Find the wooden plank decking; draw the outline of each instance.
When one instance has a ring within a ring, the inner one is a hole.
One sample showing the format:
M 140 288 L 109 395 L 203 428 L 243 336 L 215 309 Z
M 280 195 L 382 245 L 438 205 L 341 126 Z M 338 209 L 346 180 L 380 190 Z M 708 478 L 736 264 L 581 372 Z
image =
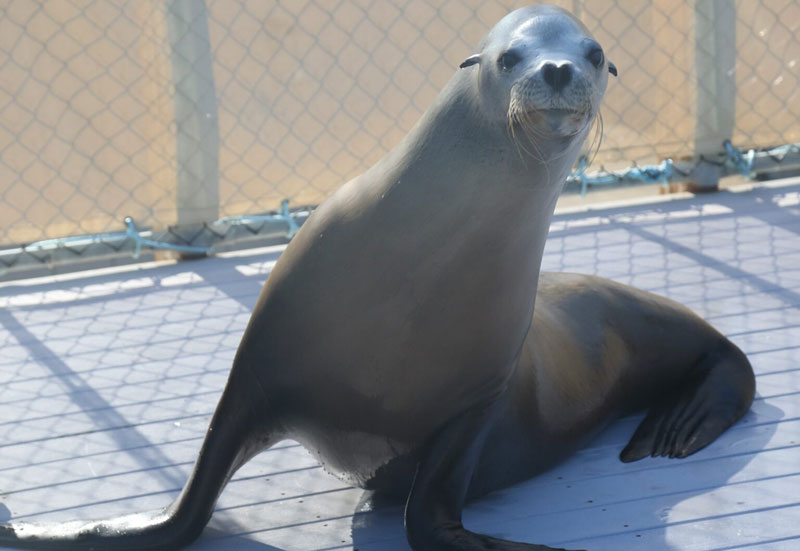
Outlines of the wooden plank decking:
M 794 181 L 738 193 L 728 192 L 664 202 L 605 207 L 556 215 L 544 258 L 544 269 L 599 274 L 677 299 L 707 318 L 748 352 L 758 376 L 758 397 L 746 418 L 709 448 L 686 460 L 649 459 L 625 466 L 616 459 L 640 417 L 621 419 L 564 465 L 542 476 L 474 503 L 465 513 L 465 522 L 477 530 L 515 539 L 595 551 L 800 550 L 800 182 Z M 0 519 L 62 519 L 103 517 L 164 506 L 174 497 L 187 476 L 263 279 L 280 252 L 279 248 L 187 263 L 5 283 L 0 292 Z M 405 549 L 400 505 L 373 502 L 370 496 L 327 475 L 302 448 L 289 440 L 264 453 L 242 469 L 223 494 L 212 522 L 192 550 L 353 549 L 376 551 Z

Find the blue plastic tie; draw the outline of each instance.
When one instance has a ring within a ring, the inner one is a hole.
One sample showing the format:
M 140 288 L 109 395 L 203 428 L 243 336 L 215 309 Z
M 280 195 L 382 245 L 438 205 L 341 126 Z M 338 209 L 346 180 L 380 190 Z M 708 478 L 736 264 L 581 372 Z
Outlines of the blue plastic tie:
M 752 170 L 753 163 L 755 156 L 755 150 L 751 149 L 745 154 L 739 149 L 733 146 L 730 140 L 725 140 L 723 143 L 727 157 L 742 175 L 749 177 L 753 177 Z M 782 146 L 786 148 L 791 146 Z

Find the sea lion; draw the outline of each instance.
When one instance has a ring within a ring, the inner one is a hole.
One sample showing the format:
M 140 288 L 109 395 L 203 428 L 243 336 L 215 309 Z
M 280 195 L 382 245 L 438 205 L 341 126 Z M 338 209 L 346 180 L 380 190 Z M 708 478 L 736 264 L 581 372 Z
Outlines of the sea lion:
M 607 334 L 604 317 L 584 326 L 582 315 L 591 318 L 592 292 L 578 305 L 570 298 L 581 286 L 572 282 L 553 304 L 566 304 L 572 336 L 563 340 L 582 348 L 584 364 L 574 377 L 563 361 L 544 371 L 538 361 L 554 358 L 550 344 L 560 322 L 554 305 L 541 337 L 530 334 L 542 252 L 555 201 L 599 107 L 612 67 L 584 26 L 562 9 L 540 6 L 515 11 L 500 21 L 480 44 L 479 53 L 468 58 L 406 138 L 375 166 L 337 191 L 314 212 L 280 258 L 263 289 L 237 351 L 229 378 L 188 481 L 176 500 L 163 510 L 98 521 L 45 524 L 12 523 L 0 526 L 0 545 L 47 549 L 176 549 L 195 539 L 207 523 L 219 493 L 236 470 L 257 453 L 290 436 L 310 449 L 328 470 L 353 484 L 407 496 L 405 516 L 408 540 L 415 550 L 513 550 L 550 548 L 501 540 L 467 531 L 460 522 L 464 500 L 530 474 L 572 449 L 579 438 L 622 407 L 625 390 L 647 390 L 641 378 L 624 374 L 626 362 L 634 363 L 637 345 Z M 661 441 L 678 442 L 663 449 L 691 452 L 681 419 L 698 421 L 693 395 L 709 396 L 711 406 L 735 394 L 707 387 L 708 375 L 684 378 L 673 385 L 675 399 L 656 407 L 634 437 L 627 460 L 662 448 Z M 614 305 L 611 299 L 608 314 L 659 311 L 655 308 Z M 698 371 L 717 373 L 718 361 L 706 359 Z M 670 423 L 675 404 L 688 403 Z M 704 422 L 699 431 L 706 438 L 713 434 Z M 587 386 L 594 381 L 603 383 L 598 391 Z

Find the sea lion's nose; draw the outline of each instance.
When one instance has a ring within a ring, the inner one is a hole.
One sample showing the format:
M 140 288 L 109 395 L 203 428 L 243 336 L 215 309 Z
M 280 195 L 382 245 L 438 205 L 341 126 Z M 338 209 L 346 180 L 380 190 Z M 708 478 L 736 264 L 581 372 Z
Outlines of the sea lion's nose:
M 562 62 L 558 65 L 553 62 L 545 62 L 541 68 L 543 80 L 555 91 L 559 92 L 568 85 L 572 78 L 573 70 L 573 65 L 569 62 Z

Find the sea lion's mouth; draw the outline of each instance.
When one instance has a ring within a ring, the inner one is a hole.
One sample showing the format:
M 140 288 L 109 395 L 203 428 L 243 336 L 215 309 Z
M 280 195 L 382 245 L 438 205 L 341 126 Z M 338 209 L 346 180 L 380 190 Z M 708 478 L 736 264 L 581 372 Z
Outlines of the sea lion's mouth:
M 508 120 L 512 128 L 519 128 L 532 133 L 559 136 L 567 136 L 577 134 L 592 120 L 595 107 L 593 102 L 592 85 L 582 77 L 574 76 L 564 89 L 553 90 L 552 86 L 547 86 L 539 71 L 528 78 L 521 79 L 512 86 L 508 110 Z
M 528 131 L 534 134 L 546 133 L 558 136 L 568 136 L 577 134 L 586 126 L 591 118 L 591 114 L 588 110 L 563 108 L 543 108 L 529 109 L 524 111 L 516 110 L 509 113 L 509 123 L 512 129 L 516 128 Z
M 559 108 L 547 108 L 539 110 L 549 116 L 584 116 L 588 113 L 584 110 L 573 109 Z
M 520 109 L 516 109 L 509 112 L 509 119 L 518 122 L 535 121 L 547 118 L 561 117 L 562 118 L 584 118 L 589 116 L 589 110 L 582 109 L 558 108 L 550 108 L 548 107 L 542 108 L 538 108 Z

